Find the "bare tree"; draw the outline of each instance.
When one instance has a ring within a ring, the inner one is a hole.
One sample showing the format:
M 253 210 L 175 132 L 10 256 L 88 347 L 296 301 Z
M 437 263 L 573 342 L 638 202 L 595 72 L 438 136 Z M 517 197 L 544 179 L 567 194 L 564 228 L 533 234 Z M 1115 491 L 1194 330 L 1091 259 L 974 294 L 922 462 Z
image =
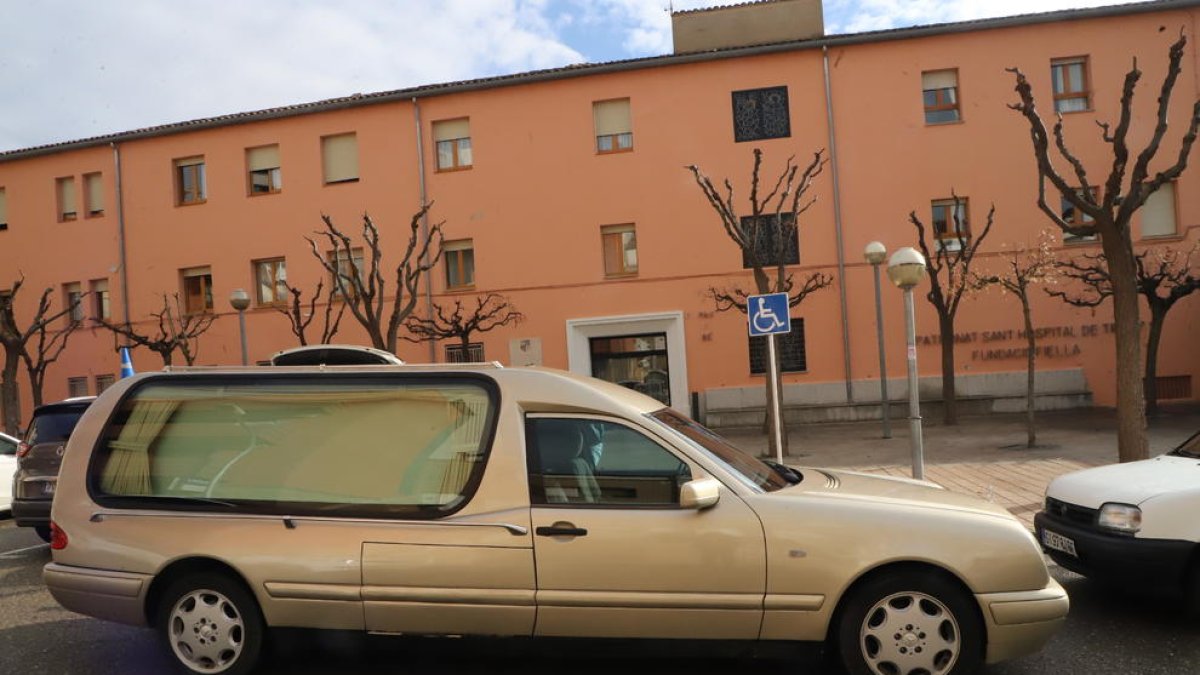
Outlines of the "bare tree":
M 97 323 L 136 346 L 143 346 L 159 355 L 165 367 L 172 365 L 174 354 L 177 350 L 188 365 L 193 365 L 198 355 L 199 337 L 210 328 L 215 319 L 214 315 L 208 312 L 194 313 L 186 313 L 182 311 L 179 295 L 175 293 L 172 301 L 166 294 L 162 294 L 163 304 L 161 311 L 150 313 L 154 320 L 154 333 L 140 333 L 131 325 L 113 323 L 104 319 L 94 319 Z
M 1036 447 L 1035 396 L 1036 371 L 1035 366 L 1037 347 L 1030 302 L 1030 291 L 1035 286 L 1055 283 L 1057 270 L 1053 235 L 1048 231 L 1043 231 L 1035 245 L 1031 247 L 1021 245 L 1001 253 L 1005 270 L 995 274 L 973 275 L 973 285 L 977 287 L 995 287 L 1018 298 L 1021 305 L 1027 348 L 1026 423 L 1027 429 L 1027 448 Z
M 412 342 L 439 340 L 457 340 L 461 346 L 464 357 L 469 353 L 470 339 L 473 334 L 487 332 L 500 327 L 520 323 L 526 317 L 513 306 L 507 297 L 493 292 L 475 298 L 474 309 L 464 308 L 462 300 L 455 300 L 453 309 L 434 304 L 434 314 L 428 318 L 411 315 L 407 317 L 404 326 L 412 334 L 403 338 Z
M 18 365 L 25 356 L 30 339 L 45 330 L 48 324 L 70 313 L 77 306 L 78 301 L 56 312 L 51 312 L 53 288 L 44 289 L 38 301 L 33 317 L 25 325 L 17 319 L 14 307 L 16 299 L 25 281 L 23 275 L 8 288 L 0 291 L 0 343 L 4 348 L 4 364 L 0 376 L 0 406 L 3 410 L 3 427 L 8 434 L 18 434 L 21 420 L 20 397 L 17 380 Z
M 421 223 L 432 206 L 432 202 L 423 205 L 411 218 L 408 241 L 401 257 L 395 267 L 394 292 L 390 308 L 385 306 L 387 287 L 380 234 L 369 215 L 364 213 L 361 238 L 369 255 L 369 262 L 357 257 L 355 242 L 335 226 L 329 215 L 321 216 L 326 229 L 315 233 L 333 248 L 329 255 L 319 249 L 316 240 L 306 237 L 313 255 L 331 276 L 337 293 L 355 318 L 365 329 L 375 348 L 396 352 L 399 330 L 405 318 L 411 314 L 416 304 L 421 276 L 433 268 L 442 256 L 443 222 L 437 222 L 421 232 Z
M 76 297 L 66 309 L 67 325 L 59 330 L 50 331 L 47 321 L 41 323 L 30 340 L 21 354 L 30 383 L 33 407 L 41 406 L 43 402 L 45 376 L 49 366 L 56 362 L 66 348 L 70 336 L 83 323 L 73 315 L 88 294 L 84 293 Z
M 752 294 L 789 293 L 789 307 L 799 306 L 808 295 L 832 284 L 833 278 L 819 272 L 810 275 L 797 287 L 793 275 L 787 270 L 789 247 L 798 245 L 799 218 L 817 201 L 815 197 L 809 198 L 808 193 L 814 181 L 821 173 L 827 160 L 823 149 L 816 152 L 807 166 L 802 169 L 790 156 L 781 173 L 765 195 L 760 195 L 760 174 L 762 162 L 762 150 L 755 148 L 749 198 L 750 214 L 743 217 L 734 203 L 734 190 L 728 178 L 723 181 L 723 192 L 695 165 L 686 166 L 719 218 L 727 235 L 741 250 L 745 266 L 751 267 L 755 288 L 749 292 L 741 288 L 725 289 L 709 288 L 707 292 L 719 311 L 736 310 L 747 313 L 747 296 Z M 768 411 L 774 407 L 774 388 L 769 376 L 765 382 Z M 785 453 L 787 446 L 786 428 L 779 431 Z M 774 436 L 769 434 L 774 452 Z
M 1170 100 L 1181 70 L 1187 38 L 1183 33 L 1168 49 L 1168 67 L 1159 92 L 1155 126 L 1144 148 L 1134 156 L 1129 144 L 1135 89 L 1142 75 L 1135 58 L 1131 70 L 1125 75 L 1120 104 L 1119 120 L 1115 128 L 1099 122 L 1101 140 L 1112 148 L 1112 162 L 1101 189 L 1094 191 L 1083 161 L 1067 147 L 1060 115 L 1049 132 L 1035 104 L 1032 87 L 1020 69 L 1008 68 L 1015 77 L 1019 103 L 1009 105 L 1028 121 L 1038 173 L 1038 207 L 1062 231 L 1078 235 L 1099 235 L 1111 282 L 1116 333 L 1118 448 L 1120 462 L 1133 461 L 1148 457 L 1139 327 L 1138 284 L 1130 221 L 1152 193 L 1183 174 L 1200 125 L 1200 98 L 1195 102 L 1176 159 L 1166 167 L 1152 174 L 1150 167 L 1167 132 Z M 1092 221 L 1088 222 L 1068 222 L 1046 198 L 1048 181 L 1056 194 Z M 1060 173 L 1051 157 L 1050 142 L 1072 171 L 1068 177 Z
M 1147 414 L 1156 414 L 1158 410 L 1157 371 L 1157 356 L 1165 318 L 1177 301 L 1200 289 L 1200 269 L 1194 269 L 1195 260 L 1200 260 L 1200 241 L 1185 252 L 1167 247 L 1147 249 L 1135 254 L 1136 289 L 1146 300 L 1150 310 L 1150 315 L 1144 368 L 1146 407 Z M 1063 275 L 1082 284 L 1082 289 L 1048 290 L 1049 294 L 1077 307 L 1096 307 L 1114 295 L 1112 277 L 1104 255 L 1084 254 L 1078 258 L 1060 263 Z
M 275 308 L 288 319 L 291 331 L 297 338 L 301 346 L 309 344 L 306 335 L 308 327 L 317 315 L 317 306 L 320 302 L 324 284 L 323 280 L 319 280 L 316 289 L 309 301 L 306 310 L 302 298 L 302 290 L 283 282 L 291 296 L 290 303 Z M 319 344 L 329 344 L 337 332 L 346 307 L 344 303 L 334 302 L 334 292 L 331 287 L 324 305 L 323 320 Z M 334 310 L 335 304 L 338 306 L 335 314 Z
M 977 238 L 971 235 L 966 217 L 966 202 L 952 191 L 952 207 L 946 229 L 954 232 L 935 233 L 932 249 L 926 237 L 926 228 L 914 211 L 909 213 L 909 219 L 917 231 L 919 247 L 926 260 L 930 286 L 926 298 L 935 309 L 938 317 L 942 380 L 943 420 L 946 425 L 957 425 L 957 404 L 955 374 L 955 319 L 962 300 L 970 289 L 971 267 L 979 248 L 989 233 L 994 221 L 995 205 L 990 206 L 984 227 Z

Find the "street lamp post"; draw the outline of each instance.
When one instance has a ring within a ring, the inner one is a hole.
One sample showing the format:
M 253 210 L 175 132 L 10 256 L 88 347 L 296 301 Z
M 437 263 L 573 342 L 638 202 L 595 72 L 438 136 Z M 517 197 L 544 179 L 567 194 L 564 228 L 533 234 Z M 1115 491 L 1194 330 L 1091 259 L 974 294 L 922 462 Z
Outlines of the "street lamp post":
M 924 278 L 926 263 L 922 255 L 910 246 L 897 251 L 891 257 L 888 264 L 888 274 L 891 281 L 903 290 L 905 307 L 909 401 L 910 442 L 912 452 L 912 470 L 913 478 L 924 479 L 922 430 L 919 401 L 915 332 L 915 313 L 913 297 L 913 288 Z
M 873 241 L 866 245 L 864 252 L 864 258 L 872 265 L 874 281 L 879 363 L 880 395 L 883 431 L 883 439 L 891 439 L 890 416 L 890 401 L 887 385 L 887 373 L 884 340 L 883 318 L 881 302 L 880 271 L 879 267 L 886 260 L 887 254 L 886 247 L 881 242 Z
M 238 312 L 240 337 L 241 357 L 242 366 L 248 365 L 248 357 L 246 328 L 244 314 L 245 310 L 249 307 L 250 299 L 246 291 L 241 288 L 237 288 L 231 293 L 229 301 L 232 307 Z

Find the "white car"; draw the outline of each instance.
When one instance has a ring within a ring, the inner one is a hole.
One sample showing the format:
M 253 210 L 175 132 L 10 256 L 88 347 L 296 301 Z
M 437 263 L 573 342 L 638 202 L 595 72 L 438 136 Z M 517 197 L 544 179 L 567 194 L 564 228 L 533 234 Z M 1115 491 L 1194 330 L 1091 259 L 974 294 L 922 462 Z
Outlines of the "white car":
M 1096 580 L 1127 588 L 1160 589 L 1175 593 L 1183 592 L 1191 610 L 1200 612 L 1200 479 L 1200 433 L 1196 433 L 1172 451 L 1148 460 L 1097 467 L 1060 476 L 1048 485 L 1044 509 L 1034 517 L 1037 536 L 1045 551 L 1062 567 Z
M 6 514 L 11 512 L 13 476 L 17 468 L 16 455 L 17 447 L 19 443 L 18 439 L 0 432 L 0 514 Z

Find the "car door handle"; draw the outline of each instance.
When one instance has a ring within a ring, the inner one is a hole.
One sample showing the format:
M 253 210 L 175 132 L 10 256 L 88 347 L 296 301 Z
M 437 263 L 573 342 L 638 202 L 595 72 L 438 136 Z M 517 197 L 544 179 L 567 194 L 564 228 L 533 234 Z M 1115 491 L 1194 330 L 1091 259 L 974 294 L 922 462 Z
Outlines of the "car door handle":
M 580 528 L 569 525 L 560 525 L 556 524 L 551 526 L 540 526 L 535 529 L 535 533 L 539 536 L 586 536 L 587 532 L 586 528 Z

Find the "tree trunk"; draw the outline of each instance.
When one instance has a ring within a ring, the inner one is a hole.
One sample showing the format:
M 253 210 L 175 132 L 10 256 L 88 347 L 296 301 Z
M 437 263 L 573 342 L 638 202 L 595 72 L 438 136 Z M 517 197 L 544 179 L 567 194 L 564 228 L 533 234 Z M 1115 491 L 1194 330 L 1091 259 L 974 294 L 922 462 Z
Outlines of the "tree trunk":
M 1118 458 L 1121 463 L 1148 459 L 1144 394 L 1139 319 L 1139 296 L 1136 285 L 1136 264 L 1131 246 L 1118 235 L 1102 232 L 1101 239 L 1112 282 L 1114 309 L 1115 334 L 1118 435 Z
M 1031 311 L 1027 294 L 1023 292 L 1020 297 L 1027 340 L 1028 353 L 1027 362 L 1026 413 L 1027 437 L 1027 448 L 1034 448 L 1036 444 L 1035 415 L 1035 374 L 1036 342 L 1031 315 Z
M 1156 363 L 1161 334 L 1166 315 L 1166 310 L 1151 304 L 1151 314 L 1147 342 L 1145 364 L 1145 375 L 1144 382 L 1145 390 L 1146 412 L 1147 416 L 1152 416 L 1158 414 L 1157 389 L 1157 370 Z
M 15 349 L 5 348 L 4 368 L 0 376 L 0 406 L 3 410 L 3 426 L 6 433 L 19 437 L 21 416 L 19 392 L 17 378 L 19 355 Z
M 44 386 L 45 372 L 37 373 L 31 371 L 28 373 L 30 381 L 32 404 L 34 408 L 42 405 L 44 401 Z
M 943 420 L 945 425 L 953 425 L 957 424 L 954 351 L 955 347 L 953 319 L 947 316 L 939 315 L 939 324 L 941 350 L 942 394 L 944 415 Z

